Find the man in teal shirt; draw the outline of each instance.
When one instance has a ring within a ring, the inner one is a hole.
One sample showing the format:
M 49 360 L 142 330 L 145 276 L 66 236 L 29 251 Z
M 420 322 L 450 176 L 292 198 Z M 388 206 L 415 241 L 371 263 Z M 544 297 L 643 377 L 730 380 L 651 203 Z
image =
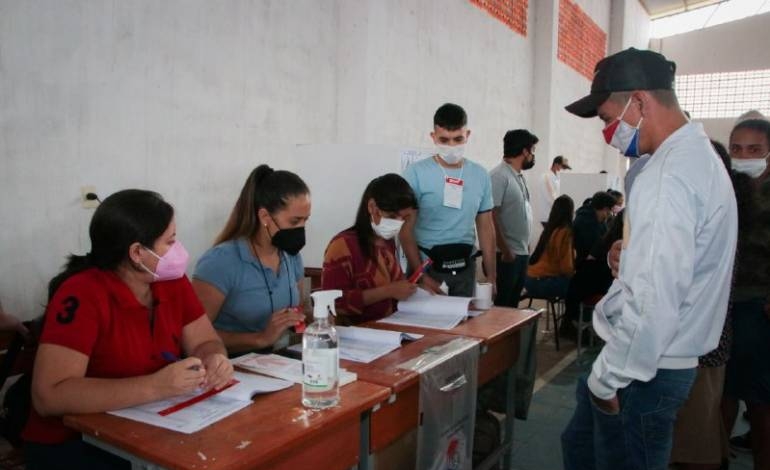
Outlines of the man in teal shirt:
M 467 116 L 462 107 L 448 103 L 441 106 L 434 115 L 434 129 L 430 134 L 436 146 L 436 155 L 412 164 L 405 171 L 404 176 L 414 191 L 418 200 L 419 212 L 405 222 L 400 234 L 400 239 L 412 273 L 419 269 L 425 257 L 430 257 L 433 263 L 421 279 L 422 287 L 434 293 L 441 293 L 439 287 L 443 281 L 448 286 L 450 295 L 472 297 L 474 293 L 476 269 L 473 257 L 477 231 L 485 271 L 488 281 L 494 284 L 496 279 L 495 250 L 495 236 L 491 212 L 493 207 L 490 176 L 481 165 L 464 158 L 464 149 L 471 131 L 467 127 Z

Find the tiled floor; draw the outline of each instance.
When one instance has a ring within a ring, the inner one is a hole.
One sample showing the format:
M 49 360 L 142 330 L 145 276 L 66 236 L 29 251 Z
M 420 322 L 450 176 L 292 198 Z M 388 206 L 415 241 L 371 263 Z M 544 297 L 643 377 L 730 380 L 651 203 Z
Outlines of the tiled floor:
M 543 335 L 544 323 L 540 323 L 541 337 L 538 343 L 538 377 L 544 379 L 539 382 L 541 386 L 534 394 L 528 420 L 524 421 L 517 420 L 515 425 L 514 442 L 514 459 L 513 470 L 557 470 L 563 468 L 560 438 L 561 433 L 571 417 L 575 406 L 575 386 L 578 378 L 589 371 L 593 360 L 598 352 L 598 347 L 585 353 L 576 361 L 574 357 L 574 342 L 567 340 L 561 341 L 561 350 L 557 354 L 550 332 Z M 752 470 L 752 460 L 750 454 L 738 454 L 730 466 L 730 470 Z M 744 433 L 747 427 L 745 421 L 739 419 L 734 434 Z

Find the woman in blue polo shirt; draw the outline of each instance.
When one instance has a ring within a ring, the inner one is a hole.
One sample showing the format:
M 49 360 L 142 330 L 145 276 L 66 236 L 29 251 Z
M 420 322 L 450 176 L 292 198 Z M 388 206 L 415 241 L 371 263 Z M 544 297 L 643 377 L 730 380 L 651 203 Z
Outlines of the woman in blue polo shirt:
M 266 165 L 260 165 L 251 172 L 225 226 L 212 247 L 198 261 L 193 277 L 193 286 L 209 317 L 231 355 L 272 347 L 285 331 L 303 320 L 301 290 L 304 274 L 302 259 L 299 253 L 305 242 L 305 224 L 310 215 L 311 201 L 308 187 L 296 174 L 281 170 L 276 171 Z

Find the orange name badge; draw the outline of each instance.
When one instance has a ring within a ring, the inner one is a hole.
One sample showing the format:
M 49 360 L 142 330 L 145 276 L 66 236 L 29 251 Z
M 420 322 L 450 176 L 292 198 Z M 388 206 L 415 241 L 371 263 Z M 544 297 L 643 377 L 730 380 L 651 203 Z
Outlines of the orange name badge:
M 463 184 L 463 180 L 459 178 L 454 178 L 447 176 L 445 177 L 443 206 L 453 208 L 460 209 L 462 205 Z

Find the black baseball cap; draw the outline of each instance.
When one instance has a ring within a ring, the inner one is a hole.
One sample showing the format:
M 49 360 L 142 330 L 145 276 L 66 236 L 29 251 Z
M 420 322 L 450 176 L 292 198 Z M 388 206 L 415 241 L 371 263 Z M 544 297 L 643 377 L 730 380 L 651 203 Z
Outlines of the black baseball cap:
M 568 112 L 584 118 L 597 116 L 597 108 L 605 102 L 612 92 L 616 92 L 640 90 L 673 90 L 676 67 L 675 63 L 666 59 L 663 55 L 649 50 L 641 50 L 630 48 L 604 58 L 596 64 L 590 94 L 565 107 Z
M 571 170 L 571 168 L 568 163 L 568 159 L 560 155 L 560 156 L 555 157 L 553 160 L 552 165 L 557 164 L 566 169 Z

